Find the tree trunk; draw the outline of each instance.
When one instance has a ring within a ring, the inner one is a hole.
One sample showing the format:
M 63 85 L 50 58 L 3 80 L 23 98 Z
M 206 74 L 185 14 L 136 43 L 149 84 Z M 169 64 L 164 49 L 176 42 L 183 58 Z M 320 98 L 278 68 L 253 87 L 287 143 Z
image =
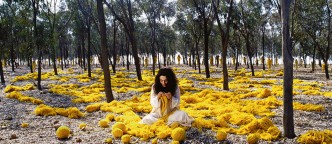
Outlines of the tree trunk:
M 247 33 L 245 38 L 246 42 L 246 46 L 249 58 L 250 65 L 252 74 L 252 76 L 255 76 L 254 69 L 252 61 L 252 52 L 250 46 L 249 33 Z
M 129 43 L 127 43 L 126 48 L 126 67 L 129 72 L 129 62 L 130 64 L 129 59 L 129 53 L 130 49 L 128 48 L 130 48 Z M 124 60 L 123 61 L 124 63 Z
M 141 71 L 139 63 L 139 59 L 137 50 L 136 37 L 136 31 L 134 26 L 134 22 L 132 16 L 131 7 L 131 3 L 129 0 L 128 4 L 129 16 L 130 27 L 129 38 L 131 42 L 132 49 L 132 53 L 134 58 L 136 69 L 137 76 L 138 80 L 140 80 L 141 82 L 142 78 Z
M 30 63 L 29 67 L 30 65 L 30 71 L 32 74 L 34 70 L 33 67 L 33 63 L 34 63 L 32 59 L 32 51 L 29 49 L 28 48 L 29 58 L 28 60 Z M 31 48 L 33 47 L 31 42 L 29 42 L 29 48 L 33 49 Z
M 52 56 L 53 66 L 54 74 L 57 75 L 58 75 L 56 64 L 56 54 L 54 44 L 52 47 L 53 52 L 52 50 Z
M 328 13 L 328 34 L 327 39 L 328 43 L 326 51 L 325 55 L 326 53 L 326 56 L 324 61 L 325 67 L 325 71 L 326 79 L 329 79 L 328 65 L 328 61 L 330 52 L 330 42 L 331 26 L 331 13 L 330 8 L 328 2 L 328 0 L 326 0 L 327 9 Z
M 313 60 L 311 64 L 313 65 L 311 65 L 312 67 L 312 72 L 316 71 L 315 70 L 315 56 L 316 50 L 316 46 L 314 46 L 313 54 L 312 58 L 313 56 Z
M 222 58 L 223 76 L 223 89 L 225 90 L 229 90 L 228 79 L 228 73 L 226 61 L 227 54 L 227 50 L 229 38 L 230 20 L 233 6 L 233 0 L 230 1 L 230 5 L 228 11 L 228 15 L 226 23 L 226 30 L 225 32 L 222 28 L 221 22 L 218 16 L 218 9 L 217 5 L 219 6 L 219 0 L 217 2 L 217 4 L 214 2 L 213 1 L 214 11 L 215 9 L 216 18 L 218 25 L 219 30 L 222 36 L 221 35 L 222 39 Z
M 199 48 L 198 49 L 199 45 L 198 47 L 199 43 L 199 42 L 200 41 L 196 40 L 196 44 L 195 45 L 196 49 L 197 61 L 196 59 L 198 66 L 199 74 L 201 73 L 200 64 L 201 66 L 200 61 Z
M 63 61 L 63 53 L 64 41 L 63 43 L 64 38 L 62 36 L 59 41 L 59 45 L 60 53 L 59 65 L 61 66 L 61 70 L 64 70 Z
M 265 41 L 264 37 L 265 33 L 265 25 L 263 25 L 262 28 L 262 49 L 263 53 L 262 56 L 262 60 L 263 70 L 265 70 L 265 44 L 264 39 Z
M 35 46 L 37 47 L 38 59 L 38 69 L 37 86 L 38 90 L 42 90 L 41 85 L 41 52 L 39 44 L 36 42 L 38 42 L 38 38 L 37 23 L 37 19 L 36 21 L 37 17 L 38 7 L 38 3 L 35 3 L 39 1 L 34 0 L 32 1 L 33 11 L 33 16 L 34 32 L 34 36 Z
M 284 100 L 283 99 L 284 107 L 283 120 L 284 136 L 288 138 L 292 138 L 296 137 L 294 130 L 293 108 L 293 63 L 292 50 L 290 34 L 289 29 L 289 12 L 291 0 L 281 0 L 281 6 L 282 12 L 281 10 L 282 31 L 282 49 L 284 68 L 283 86 L 283 90 Z
M 13 32 L 12 31 L 14 30 L 11 30 L 11 47 L 10 51 L 11 59 L 12 72 L 16 71 L 15 70 L 15 61 L 16 57 L 15 59 L 14 48 L 14 43 L 13 36 Z
M 83 68 L 85 72 L 86 70 L 86 63 L 85 56 L 86 58 L 85 47 L 85 35 L 84 37 L 85 33 L 85 30 L 83 29 L 85 29 L 83 25 L 82 24 L 82 28 L 80 29 L 82 29 L 81 36 L 82 48 L 81 46 L 82 50 L 82 56 Z
M 97 0 L 97 9 L 98 13 L 99 25 L 101 40 L 101 59 L 102 63 L 101 64 L 103 69 L 104 75 L 104 81 L 105 85 L 104 85 L 107 101 L 108 102 L 110 102 L 114 100 L 112 92 L 111 83 L 111 79 L 110 75 L 108 58 L 107 53 L 107 47 L 106 30 L 106 26 L 104 13 L 103 4 L 103 0 Z
M 209 63 L 209 54 L 208 51 L 209 53 L 208 49 L 209 50 L 208 46 L 209 38 L 209 32 L 207 26 L 208 28 L 207 20 L 204 20 L 204 62 L 205 66 L 206 78 L 210 78 Z
M 5 84 L 4 74 L 3 71 L 2 60 L 2 56 L 0 53 L 0 69 L 1 83 L 4 84 Z
M 117 29 L 116 25 L 116 21 L 114 18 L 113 23 L 113 50 L 112 48 L 113 52 L 113 62 L 112 67 L 113 73 L 116 73 L 116 60 L 117 56 L 116 49 L 116 33 Z
M 88 75 L 88 77 L 91 77 L 91 26 L 90 17 L 88 18 L 87 31 L 88 39 L 87 43 L 88 41 L 88 46 L 87 59 Z

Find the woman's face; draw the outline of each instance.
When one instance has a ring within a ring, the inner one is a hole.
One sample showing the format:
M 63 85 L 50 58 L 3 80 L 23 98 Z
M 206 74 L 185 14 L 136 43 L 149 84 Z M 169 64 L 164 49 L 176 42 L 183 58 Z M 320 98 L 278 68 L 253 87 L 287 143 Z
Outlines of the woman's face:
M 167 83 L 168 83 L 167 78 L 166 76 L 161 75 L 159 78 L 160 82 L 163 87 L 166 87 Z

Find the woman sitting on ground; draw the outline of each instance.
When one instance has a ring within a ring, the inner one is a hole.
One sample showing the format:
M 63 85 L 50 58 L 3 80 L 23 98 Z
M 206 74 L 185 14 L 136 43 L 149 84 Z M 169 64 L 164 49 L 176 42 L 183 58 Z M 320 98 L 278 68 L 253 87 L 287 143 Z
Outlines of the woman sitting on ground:
M 176 122 L 183 126 L 187 126 L 190 127 L 194 119 L 187 114 L 186 112 L 179 110 L 180 98 L 180 91 L 175 73 L 173 71 L 171 68 L 163 68 L 158 71 L 158 73 L 155 78 L 155 83 L 152 85 L 150 99 L 150 104 L 151 104 L 153 108 L 150 114 L 146 115 L 141 121 L 140 123 L 147 124 L 151 125 L 158 120 L 158 119 L 163 118 L 167 119 L 167 125 L 171 125 L 172 123 Z

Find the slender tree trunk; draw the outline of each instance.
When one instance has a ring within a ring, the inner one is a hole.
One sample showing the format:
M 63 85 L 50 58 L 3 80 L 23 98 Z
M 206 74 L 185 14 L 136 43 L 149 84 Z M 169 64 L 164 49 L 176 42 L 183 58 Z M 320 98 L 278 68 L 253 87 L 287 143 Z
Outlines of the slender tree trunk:
M 152 65 L 152 70 L 154 76 L 155 74 L 155 63 L 156 65 L 155 59 L 156 55 L 155 44 L 155 16 L 154 18 L 152 30 L 152 62 L 153 60 Z
M 129 49 L 130 51 L 129 46 L 129 42 L 126 46 L 126 65 L 128 72 L 129 70 L 129 62 L 130 64 L 129 59 Z
M 132 18 L 130 18 L 132 24 L 131 24 L 132 26 L 130 31 L 132 31 L 129 34 L 129 38 L 131 42 L 132 46 L 131 44 L 132 48 L 132 53 L 134 58 L 136 69 L 137 77 L 140 82 L 142 79 L 141 71 L 139 63 L 139 59 L 137 50 L 136 37 L 136 31 L 134 27 L 134 23 Z M 131 5 L 130 8 L 131 10 Z
M 107 53 L 107 47 L 106 30 L 106 26 L 104 13 L 103 4 L 103 0 L 97 0 L 97 7 L 99 23 L 100 32 L 101 40 L 101 59 L 102 63 L 101 64 L 103 69 L 104 75 L 104 85 L 106 96 L 107 102 L 110 102 L 114 100 L 112 92 L 111 84 L 111 80 L 109 68 L 109 63 Z
M 265 30 L 265 25 L 263 25 L 262 28 L 262 49 L 263 53 L 262 60 L 263 70 L 265 70 L 265 40 L 264 42 L 265 38 L 264 40 Z
M 12 31 L 14 30 L 11 30 L 11 47 L 10 51 L 11 59 L 12 72 L 16 71 L 15 70 L 15 61 L 16 57 L 15 59 L 14 48 L 14 43 L 13 36 L 13 32 Z
M 91 77 L 91 27 L 90 16 L 88 19 L 87 29 L 88 41 L 88 46 L 87 59 L 88 75 L 88 77 Z
M 313 60 L 311 64 L 313 65 L 311 65 L 312 67 L 312 72 L 316 71 L 315 70 L 315 56 L 316 50 L 316 46 L 314 46 L 313 53 L 313 57 L 312 55 L 313 59 Z
M 293 108 L 293 63 L 292 50 L 290 34 L 289 27 L 289 12 L 291 0 L 281 0 L 281 6 L 282 12 L 281 10 L 282 32 L 282 50 L 284 67 L 283 88 L 284 101 L 283 99 L 284 106 L 283 123 L 284 132 L 284 136 L 288 138 L 292 138 L 296 137 L 294 130 Z
M 29 42 L 29 47 L 28 51 L 29 55 L 30 67 L 30 72 L 33 73 L 34 71 L 33 67 L 33 63 L 34 63 L 32 59 L 32 51 L 29 49 L 32 49 L 33 46 L 31 42 Z
M 33 15 L 34 31 L 34 36 L 35 46 L 37 47 L 38 59 L 38 71 L 37 82 L 37 86 L 38 90 L 42 90 L 41 85 L 41 52 L 40 48 L 39 43 L 37 43 L 38 41 L 37 20 L 38 5 L 38 1 L 34 0 L 32 1 L 33 11 Z
M 331 39 L 330 41 L 331 29 L 331 13 L 329 5 L 328 0 L 326 0 L 327 9 L 328 13 L 328 32 L 327 41 L 328 43 L 325 55 L 326 55 L 324 62 L 325 66 L 325 71 L 326 79 L 329 79 L 328 65 L 328 61 L 330 53 L 330 43 Z
M 246 45 L 249 58 L 250 65 L 252 74 L 252 76 L 255 76 L 253 64 L 252 59 L 252 52 L 250 46 L 249 38 L 249 34 L 247 33 L 245 38 L 246 42 Z
M 58 75 L 56 63 L 56 53 L 54 45 L 52 45 L 52 56 L 53 66 L 54 74 L 57 75 Z
M 63 51 L 65 44 L 64 43 L 64 39 L 66 38 L 61 37 L 60 41 L 59 41 L 60 55 L 60 61 L 59 62 L 61 66 L 61 70 L 64 70 L 63 59 L 64 58 Z
M 116 38 L 117 40 L 116 34 L 117 30 L 116 21 L 114 18 L 113 23 L 113 50 L 112 48 L 113 52 L 113 58 L 114 64 L 113 62 L 112 67 L 113 73 L 116 73 L 116 67 L 117 61 L 116 63 L 117 58 L 116 47 Z
M 5 84 L 4 74 L 3 71 L 2 60 L 2 56 L 0 53 L 0 69 L 1 83 L 4 84 Z
M 205 66 L 206 78 L 210 78 L 209 63 L 209 47 L 208 49 L 209 45 L 208 46 L 209 39 L 209 33 L 207 27 L 208 27 L 207 24 L 208 26 L 207 22 L 204 22 L 204 62 Z M 205 19 L 204 21 L 206 21 Z
M 83 29 L 85 29 L 83 25 L 81 29 L 82 29 L 81 37 L 82 47 L 81 46 L 82 50 L 82 56 L 83 68 L 85 72 L 86 70 L 86 60 L 85 56 L 86 58 L 85 47 L 85 30 Z
M 200 64 L 201 66 L 200 59 L 199 50 L 198 46 L 199 48 L 198 44 L 199 46 L 199 41 L 196 40 L 196 45 L 195 43 L 196 50 L 197 60 L 199 73 L 201 73 Z

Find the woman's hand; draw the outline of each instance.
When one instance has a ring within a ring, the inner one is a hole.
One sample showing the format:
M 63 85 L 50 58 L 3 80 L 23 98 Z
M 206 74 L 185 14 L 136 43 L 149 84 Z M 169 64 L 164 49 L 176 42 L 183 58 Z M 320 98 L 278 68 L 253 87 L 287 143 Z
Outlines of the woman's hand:
M 172 98 L 172 94 L 169 92 L 165 93 L 164 93 L 168 99 L 171 99 Z
M 164 94 L 164 92 L 159 92 L 157 95 L 158 99 L 162 97 Z

